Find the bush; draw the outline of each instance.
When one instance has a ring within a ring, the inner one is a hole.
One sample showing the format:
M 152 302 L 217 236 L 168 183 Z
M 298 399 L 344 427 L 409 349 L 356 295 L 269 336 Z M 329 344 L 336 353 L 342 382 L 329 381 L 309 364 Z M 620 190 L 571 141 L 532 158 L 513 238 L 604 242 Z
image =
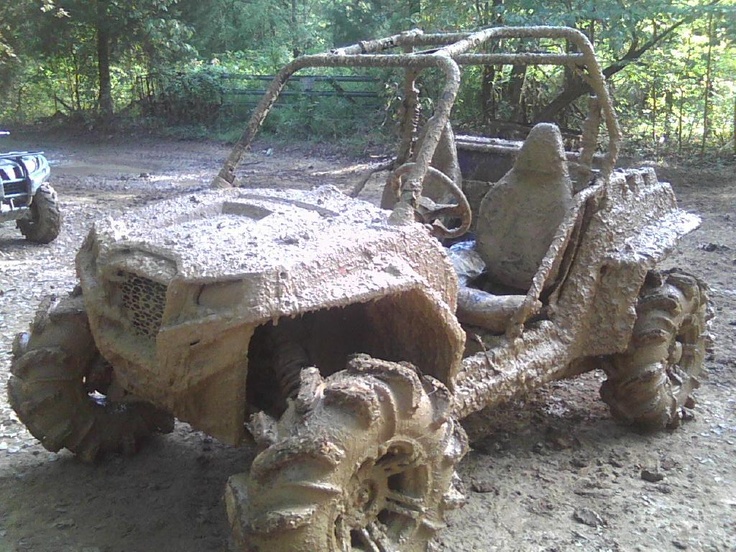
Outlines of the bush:
M 153 115 L 165 117 L 170 124 L 189 124 L 196 123 L 208 125 L 215 122 L 219 114 L 223 101 L 224 90 L 219 77 L 216 72 L 201 68 L 187 72 L 179 72 L 173 75 L 162 78 L 163 84 L 161 92 L 155 97 L 152 107 Z

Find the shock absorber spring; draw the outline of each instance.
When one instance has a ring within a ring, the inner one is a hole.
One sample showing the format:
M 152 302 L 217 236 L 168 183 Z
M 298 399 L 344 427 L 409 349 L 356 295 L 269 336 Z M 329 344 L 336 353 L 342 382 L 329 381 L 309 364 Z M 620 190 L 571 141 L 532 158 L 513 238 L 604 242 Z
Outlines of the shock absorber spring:
M 300 373 L 302 369 L 311 365 L 306 349 L 303 345 L 304 329 L 300 321 L 283 321 L 273 328 L 271 335 L 271 340 L 273 355 L 273 370 L 283 398 L 296 398 L 300 385 Z

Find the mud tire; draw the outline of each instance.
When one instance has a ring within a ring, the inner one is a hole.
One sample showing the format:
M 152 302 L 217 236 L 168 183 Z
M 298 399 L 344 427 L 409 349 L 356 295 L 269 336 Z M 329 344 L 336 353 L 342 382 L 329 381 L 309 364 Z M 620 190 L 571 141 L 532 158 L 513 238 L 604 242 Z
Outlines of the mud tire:
M 29 241 L 40 244 L 48 244 L 58 237 L 61 227 L 62 218 L 58 202 L 57 193 L 50 184 L 44 183 L 37 190 L 30 207 L 31 215 L 31 219 L 22 219 L 17 221 L 17 226 L 21 232 Z
M 451 396 L 445 386 L 432 378 L 420 376 L 411 365 L 380 361 L 362 355 L 351 359 L 347 369 L 323 380 L 314 368 L 311 385 L 302 385 L 303 392 L 292 401 L 278 425 L 275 442 L 256 457 L 249 474 L 231 476 L 226 493 L 226 503 L 235 538 L 246 551 L 276 550 L 340 552 L 347 550 L 382 550 L 425 551 L 443 523 L 445 511 L 459 507 L 463 501 L 454 467 L 467 450 L 467 439 L 462 428 L 450 418 Z
M 627 351 L 607 358 L 605 368 L 608 378 L 601 387 L 600 396 L 609 406 L 614 417 L 623 423 L 647 431 L 677 427 L 681 422 L 685 408 L 692 408 L 695 403 L 690 393 L 699 387 L 698 377 L 702 370 L 705 356 L 710 337 L 707 332 L 708 322 L 712 315 L 705 284 L 694 276 L 675 270 L 666 272 L 650 271 L 641 290 L 637 306 L 637 318 Z
M 84 462 L 91 462 L 108 452 L 135 453 L 146 438 L 156 432 L 167 433 L 173 430 L 173 417 L 147 403 L 126 400 L 112 401 L 103 395 L 111 388 L 113 370 L 99 353 L 90 331 L 82 296 L 73 294 L 61 300 L 49 297 L 44 300 L 28 333 L 18 334 L 13 345 L 13 359 L 8 387 L 9 402 L 22 422 L 47 450 L 54 452 L 66 447 Z

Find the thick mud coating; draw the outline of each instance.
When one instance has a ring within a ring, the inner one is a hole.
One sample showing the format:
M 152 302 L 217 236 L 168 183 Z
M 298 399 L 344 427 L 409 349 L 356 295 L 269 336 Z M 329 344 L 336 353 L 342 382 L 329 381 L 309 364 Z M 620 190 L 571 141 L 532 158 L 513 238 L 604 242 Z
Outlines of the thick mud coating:
M 732 171 L 686 171 L 657 166 L 659 180 L 672 182 L 682 206 L 703 216 L 703 227 L 685 238 L 664 268 L 678 266 L 708 281 L 716 310 L 714 350 L 707 356 L 704 382 L 696 392 L 695 418 L 673 432 L 649 435 L 636 434 L 615 423 L 597 393 L 604 376 L 596 374 L 557 383 L 522 400 L 475 415 L 463 422 L 473 442 L 459 470 L 468 492 L 468 504 L 448 515 L 449 526 L 439 534 L 440 551 L 671 551 L 729 551 L 736 541 L 736 402 L 733 391 L 736 381 L 736 214 L 736 182 Z M 248 469 L 257 451 L 253 447 L 230 448 L 180 423 L 171 435 L 155 438 L 135 457 L 112 456 L 93 466 L 81 465 L 67 452 L 49 454 L 19 423 L 2 392 L 0 396 L 0 551 L 95 552 L 236 550 L 230 539 L 223 495 L 228 477 Z M 49 245 L 30 245 L 11 224 L 0 226 L 0 386 L 4 389 L 9 376 L 11 342 L 17 332 L 26 330 L 43 296 L 53 293 L 64 297 L 75 285 L 74 257 L 92 222 L 207 187 L 229 150 L 216 144 L 102 136 L 57 140 L 39 135 L 22 140 L 17 134 L 10 149 L 44 149 L 52 164 L 52 184 L 58 192 L 65 218 L 60 236 Z M 330 183 L 347 192 L 361 174 L 349 169 L 359 163 L 322 152 L 298 151 L 260 145 L 245 158 L 244 175 L 253 187 L 312 186 Z M 377 204 L 384 175 L 376 175 L 361 196 Z
M 556 125 L 541 122 L 531 130 L 520 151 L 514 166 L 486 195 L 481 203 L 477 221 L 478 251 L 487 265 L 487 269 L 492 279 L 515 289 L 528 290 L 534 277 L 561 223 L 572 204 L 572 182 L 569 176 L 561 134 Z

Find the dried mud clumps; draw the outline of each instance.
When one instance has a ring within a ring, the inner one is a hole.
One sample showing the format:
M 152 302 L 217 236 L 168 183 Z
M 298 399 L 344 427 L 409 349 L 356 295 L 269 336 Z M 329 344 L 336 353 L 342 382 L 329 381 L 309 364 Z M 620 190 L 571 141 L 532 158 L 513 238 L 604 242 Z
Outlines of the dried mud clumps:
M 558 227 L 572 203 L 572 185 L 567 167 L 561 133 L 555 124 L 542 123 L 535 126 L 529 134 L 512 169 L 488 192 L 481 203 L 477 226 L 477 248 L 487 266 L 488 273 L 494 281 L 518 289 L 527 289 L 551 243 Z

